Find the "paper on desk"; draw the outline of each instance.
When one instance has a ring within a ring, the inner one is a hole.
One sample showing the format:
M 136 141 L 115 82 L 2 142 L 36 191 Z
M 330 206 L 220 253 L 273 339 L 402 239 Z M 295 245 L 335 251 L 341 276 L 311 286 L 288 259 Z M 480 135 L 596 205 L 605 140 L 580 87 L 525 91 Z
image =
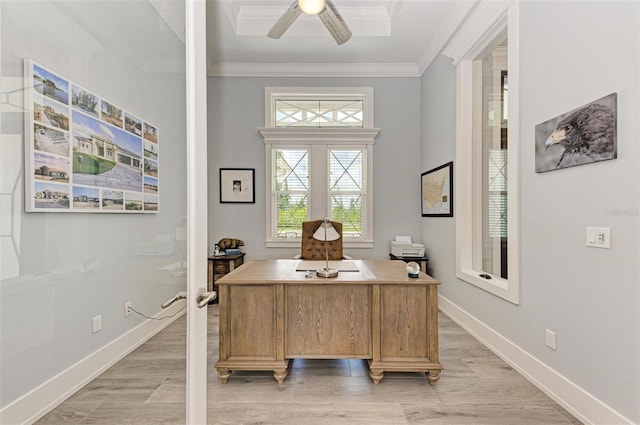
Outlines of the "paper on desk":
M 359 270 L 354 261 L 344 260 L 338 261 L 329 261 L 329 268 L 335 270 L 346 272 L 358 272 Z M 326 267 L 326 261 L 318 260 L 320 261 L 303 260 L 299 262 L 296 268 L 296 271 L 315 271 L 322 268 Z
M 396 236 L 395 238 L 395 242 L 401 243 L 404 244 L 408 244 L 410 245 L 412 243 L 411 238 L 411 236 Z

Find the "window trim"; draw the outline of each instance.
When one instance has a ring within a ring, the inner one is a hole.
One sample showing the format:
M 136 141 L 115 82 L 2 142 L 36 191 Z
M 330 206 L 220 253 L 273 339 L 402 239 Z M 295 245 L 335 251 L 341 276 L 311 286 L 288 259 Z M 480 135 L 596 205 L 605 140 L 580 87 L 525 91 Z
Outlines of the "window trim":
M 445 52 L 456 65 L 457 90 L 456 97 L 456 121 L 457 125 L 456 148 L 456 169 L 455 190 L 457 194 L 456 245 L 456 274 L 458 278 L 517 305 L 520 300 L 520 274 L 519 207 L 520 203 L 519 190 L 519 83 L 518 56 L 519 44 L 517 27 L 518 21 L 518 2 L 481 3 Z M 478 225 L 478 211 L 474 207 L 474 197 L 478 188 L 474 184 L 472 168 L 477 147 L 473 143 L 474 132 L 473 123 L 473 112 L 477 105 L 473 103 L 474 77 L 474 60 L 506 30 L 508 35 L 509 115 L 508 131 L 510 140 L 515 141 L 509 144 L 508 155 L 508 233 L 509 237 L 508 254 L 508 280 L 495 275 L 489 280 L 479 276 L 485 272 L 475 269 L 473 264 L 474 232 Z
M 272 149 L 280 147 L 287 147 L 291 148 L 308 146 L 313 150 L 314 145 L 326 150 L 332 147 L 340 148 L 355 147 L 360 148 L 365 146 L 367 154 L 367 177 L 368 181 L 366 202 L 367 214 L 365 239 L 351 241 L 345 240 L 344 247 L 349 248 L 372 248 L 374 243 L 373 238 L 373 170 L 373 150 L 374 140 L 380 130 L 375 128 L 310 128 L 298 127 L 294 128 L 284 127 L 265 127 L 257 129 L 264 138 L 265 148 L 265 180 L 266 206 L 266 238 L 265 242 L 267 247 L 299 247 L 301 239 L 297 238 L 282 240 L 273 239 L 271 234 L 272 212 L 271 185 Z M 311 162 L 315 161 L 312 151 Z M 325 155 L 322 160 L 327 160 Z

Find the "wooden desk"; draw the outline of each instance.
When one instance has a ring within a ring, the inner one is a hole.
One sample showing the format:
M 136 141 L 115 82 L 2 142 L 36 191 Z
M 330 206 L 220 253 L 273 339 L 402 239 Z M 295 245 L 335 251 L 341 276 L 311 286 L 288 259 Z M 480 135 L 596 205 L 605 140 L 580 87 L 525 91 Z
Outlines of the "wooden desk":
M 215 365 L 222 383 L 227 382 L 233 370 L 273 370 L 274 377 L 280 384 L 286 379 L 289 358 L 329 359 L 344 358 L 368 359 L 370 376 L 375 384 L 380 383 L 385 371 L 423 371 L 432 385 L 438 380 L 442 368 L 438 353 L 437 292 L 438 281 L 421 272 L 418 278 L 408 278 L 404 262 L 387 260 L 367 261 L 354 260 L 359 272 L 340 272 L 337 278 L 325 279 L 316 277 L 306 278 L 304 272 L 295 271 L 300 260 L 251 260 L 219 280 L 219 360 Z

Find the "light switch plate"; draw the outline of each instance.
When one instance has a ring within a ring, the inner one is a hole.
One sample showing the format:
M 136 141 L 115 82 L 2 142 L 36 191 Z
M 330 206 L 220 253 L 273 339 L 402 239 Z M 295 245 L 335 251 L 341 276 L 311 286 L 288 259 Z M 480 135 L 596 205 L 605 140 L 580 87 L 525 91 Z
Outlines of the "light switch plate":
M 103 316 L 99 315 L 92 318 L 92 333 L 96 333 L 99 332 L 102 328 L 102 317 Z
M 555 350 L 557 349 L 556 337 L 556 333 L 546 328 L 545 333 L 545 345 L 549 348 Z
M 610 240 L 610 228 L 606 227 L 586 227 L 586 246 L 590 247 L 603 248 L 610 248 L 611 241 Z

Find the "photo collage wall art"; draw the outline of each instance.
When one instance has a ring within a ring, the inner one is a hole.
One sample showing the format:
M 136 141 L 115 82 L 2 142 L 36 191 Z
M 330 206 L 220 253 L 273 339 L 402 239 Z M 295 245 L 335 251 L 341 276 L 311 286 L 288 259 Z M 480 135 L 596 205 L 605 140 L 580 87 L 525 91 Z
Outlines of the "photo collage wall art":
M 108 100 L 28 58 L 25 62 L 25 79 L 31 84 L 25 92 L 26 125 L 25 174 L 26 193 L 25 198 L 26 210 L 30 212 L 93 212 L 116 213 L 156 213 L 159 209 L 159 132 L 157 127 L 114 104 Z

